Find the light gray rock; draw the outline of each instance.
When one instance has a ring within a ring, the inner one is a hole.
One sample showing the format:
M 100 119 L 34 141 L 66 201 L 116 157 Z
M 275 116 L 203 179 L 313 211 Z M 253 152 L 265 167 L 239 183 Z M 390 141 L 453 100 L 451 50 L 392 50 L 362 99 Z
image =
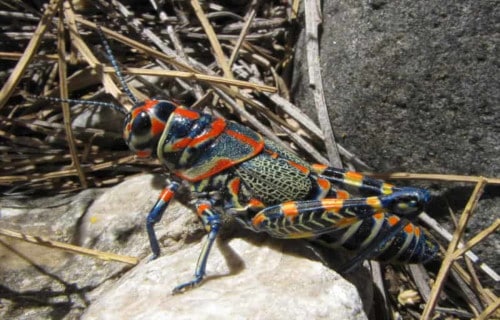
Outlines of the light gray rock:
M 99 195 L 91 190 L 77 195 L 54 198 L 2 203 L 0 226 L 100 250 L 142 258 L 142 262 L 132 269 L 123 263 L 100 260 L 7 240 L 19 253 L 14 253 L 0 245 L 0 255 L 2 259 L 1 288 L 5 294 L 1 300 L 0 317 L 12 319 L 34 319 L 56 317 L 63 319 L 75 319 L 83 314 L 85 319 L 102 319 L 207 318 L 213 316 L 220 318 L 270 319 L 289 318 L 366 319 L 364 309 L 369 310 L 372 297 L 371 284 L 363 271 L 350 279 L 360 289 L 364 304 L 355 287 L 311 256 L 311 252 L 302 241 L 278 241 L 267 236 L 244 231 L 240 228 L 224 228 L 222 235 L 209 258 L 207 270 L 208 276 L 201 286 L 180 295 L 170 295 L 174 286 L 191 279 L 200 250 L 204 232 L 193 211 L 178 201 L 173 201 L 156 228 L 163 254 L 155 261 L 147 262 L 150 250 L 145 229 L 145 220 L 164 183 L 164 177 L 156 175 L 143 175 L 128 180 Z M 179 198 L 183 201 L 182 191 Z
M 329 269 L 317 262 L 284 253 L 281 247 L 288 245 L 283 242 L 277 245 L 266 240 L 259 243 L 237 238 L 229 241 L 222 246 L 215 246 L 208 263 L 207 279 L 198 287 L 181 294 L 174 295 L 170 293 L 174 286 L 191 279 L 195 262 L 201 249 L 200 243 L 149 263 L 142 264 L 127 273 L 108 290 L 96 299 L 84 314 L 82 319 L 274 319 L 366 319 L 359 296 L 354 286 Z

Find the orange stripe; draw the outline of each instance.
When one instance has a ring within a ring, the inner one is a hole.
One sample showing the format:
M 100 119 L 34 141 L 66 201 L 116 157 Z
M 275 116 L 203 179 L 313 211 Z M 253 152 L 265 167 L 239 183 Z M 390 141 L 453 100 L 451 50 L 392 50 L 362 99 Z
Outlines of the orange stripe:
M 156 118 L 151 118 L 151 123 L 152 127 L 151 128 L 153 137 L 162 133 L 165 127 L 165 123 L 161 121 Z
M 199 113 L 196 112 L 191 110 L 178 107 L 173 112 L 183 117 L 193 120 L 197 119 L 200 117 Z
M 314 171 L 320 173 L 324 171 L 324 170 L 328 168 L 328 166 L 321 164 L 312 164 L 312 166 L 311 166 Z
M 168 189 L 165 189 L 160 195 L 160 199 L 164 201 L 165 202 L 169 202 L 172 198 L 174 196 L 174 192 Z
M 322 178 L 318 178 L 317 180 L 318 184 L 319 185 L 321 189 L 325 190 L 329 190 L 331 186 L 330 182 L 327 180 Z M 338 191 L 337 193 L 337 198 L 338 196 Z
M 380 220 L 384 218 L 384 213 L 380 212 L 378 212 L 373 215 L 373 216 L 376 220 Z
M 226 126 L 226 124 L 225 120 L 221 118 L 217 118 L 216 120 L 212 122 L 211 126 L 211 130 L 209 131 L 205 134 L 197 137 L 193 139 L 193 140 L 190 144 L 191 147 L 195 147 L 198 144 L 204 142 L 209 139 L 215 137 L 217 137 L 223 131 Z
M 367 197 L 366 199 L 366 203 L 370 206 L 375 209 L 380 209 L 382 207 L 381 204 L 380 199 L 377 197 Z
M 229 159 L 219 159 L 221 160 L 214 161 L 215 165 L 212 166 L 210 170 L 205 171 L 204 173 L 200 175 L 195 177 L 191 177 L 184 175 L 182 171 L 177 171 L 173 173 L 177 175 L 177 176 L 185 180 L 192 182 L 194 182 L 202 180 L 212 176 L 221 171 L 232 166 L 233 165 L 238 162 L 227 160 Z
M 283 214 L 288 217 L 293 219 L 295 217 L 299 214 L 299 211 L 297 207 L 295 202 L 288 202 L 283 204 L 282 203 L 281 207 Z
M 207 204 L 200 204 L 197 209 L 197 212 L 200 217 L 204 212 L 205 211 L 208 209 L 210 209 L 211 206 Z
M 251 147 L 256 150 L 253 152 L 257 152 L 263 149 L 264 143 L 263 141 L 257 141 L 251 138 L 246 135 L 240 133 L 233 130 L 226 130 L 225 132 L 229 135 L 251 146 Z
M 343 190 L 337 190 L 337 198 L 342 199 L 348 199 L 350 198 L 350 194 L 347 192 Z
M 405 226 L 404 231 L 409 234 L 415 233 L 414 232 L 414 227 L 412 223 L 409 223 Z
M 263 203 L 260 200 L 253 198 L 249 200 L 248 205 L 253 208 L 263 208 L 265 207 Z
M 363 175 L 359 173 L 351 171 L 349 171 L 345 173 L 345 178 L 350 180 L 355 181 L 361 182 L 363 178 Z
M 136 152 L 136 156 L 140 158 L 146 158 L 150 156 L 151 155 L 151 151 L 149 150 L 141 150 Z
M 331 198 L 327 198 L 320 201 L 322 206 L 326 208 L 341 207 L 343 206 L 344 199 Z
M 173 143 L 172 148 L 172 150 L 177 150 L 186 148 L 192 141 L 194 139 L 190 138 L 182 138 L 177 141 L 178 142 Z
M 420 227 L 415 226 L 415 230 L 414 233 L 418 238 L 421 234 L 421 230 Z
M 343 199 L 331 198 L 327 198 L 329 199 L 324 199 L 320 201 L 325 211 L 332 211 L 336 213 L 338 213 L 343 206 L 344 201 Z
M 292 161 L 288 161 L 290 165 L 294 166 L 296 168 L 300 171 L 305 174 L 308 174 L 309 173 L 309 169 L 297 163 Z
M 236 178 L 232 180 L 229 185 L 230 191 L 232 194 L 237 195 L 239 193 L 240 187 L 240 179 L 238 178 Z
M 388 223 L 392 226 L 393 226 L 398 223 L 400 219 L 396 216 L 393 215 L 388 217 Z
M 252 222 L 253 226 L 258 227 L 262 222 L 266 220 L 266 217 L 262 214 L 257 214 L 252 220 Z
M 159 101 L 157 100 L 145 100 L 142 105 L 141 105 L 133 110 L 132 113 L 132 118 L 135 118 L 140 112 L 147 111 L 156 105 Z

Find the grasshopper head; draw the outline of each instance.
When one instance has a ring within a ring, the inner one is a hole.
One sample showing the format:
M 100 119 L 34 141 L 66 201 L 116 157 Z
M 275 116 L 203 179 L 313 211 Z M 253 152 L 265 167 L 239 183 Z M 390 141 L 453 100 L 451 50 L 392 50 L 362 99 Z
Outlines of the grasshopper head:
M 165 126 L 171 114 L 177 107 L 173 102 L 162 100 L 147 100 L 137 104 L 127 115 L 125 119 L 123 135 L 125 141 L 131 150 L 135 152 L 139 157 L 143 158 L 156 155 L 156 150 L 158 142 L 165 128 Z

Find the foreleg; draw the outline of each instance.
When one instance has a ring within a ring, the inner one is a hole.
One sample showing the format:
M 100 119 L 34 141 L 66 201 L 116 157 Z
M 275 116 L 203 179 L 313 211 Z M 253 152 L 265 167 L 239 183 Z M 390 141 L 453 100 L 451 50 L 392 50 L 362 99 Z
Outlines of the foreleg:
M 202 280 L 205 275 L 207 261 L 211 249 L 214 243 L 220 228 L 221 221 L 218 213 L 212 210 L 211 203 L 207 200 L 198 200 L 196 204 L 198 215 L 208 233 L 207 237 L 205 241 L 198 259 L 193 279 L 174 288 L 173 293 L 178 293 L 198 285 Z
M 151 259 L 155 259 L 160 255 L 160 250 L 157 238 L 154 229 L 154 225 L 161 220 L 163 214 L 165 210 L 174 196 L 176 191 L 179 187 L 179 183 L 175 182 L 171 182 L 167 187 L 163 189 L 157 201 L 147 216 L 146 227 L 153 255 Z

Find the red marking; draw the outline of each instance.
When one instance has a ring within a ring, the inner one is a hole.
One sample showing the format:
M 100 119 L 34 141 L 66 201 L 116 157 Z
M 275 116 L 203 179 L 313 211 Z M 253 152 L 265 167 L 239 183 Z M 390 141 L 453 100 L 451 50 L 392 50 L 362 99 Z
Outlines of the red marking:
M 253 208 L 264 208 L 265 206 L 260 200 L 253 198 L 249 200 L 248 205 Z
M 314 171 L 318 173 L 322 173 L 324 170 L 328 168 L 328 166 L 321 164 L 314 164 L 311 166 Z
M 131 122 L 127 123 L 126 128 L 126 130 L 129 134 L 130 131 L 131 133 L 132 125 Z
M 257 141 L 245 135 L 232 130 L 224 130 L 225 133 L 251 146 L 253 150 L 247 154 L 237 159 L 233 160 L 225 158 L 215 159 L 202 166 L 206 168 L 205 172 L 197 176 L 189 176 L 183 173 L 186 170 L 181 170 L 174 172 L 177 176 L 187 181 L 194 182 L 202 180 L 212 176 L 253 156 L 261 152 L 265 145 L 263 140 Z M 222 122 L 218 122 L 220 123 L 215 126 L 219 129 Z M 189 146 L 194 146 L 196 141 L 193 141 Z M 203 137 L 203 141 L 205 139 L 208 134 Z M 212 131 L 215 135 L 215 130 Z M 199 137 L 200 140 L 202 137 Z
M 404 227 L 404 231 L 409 234 L 410 234 L 414 233 L 415 229 L 413 225 L 414 224 L 409 223 Z
M 282 211 L 285 216 L 289 218 L 293 221 L 295 217 L 299 214 L 299 211 L 295 202 L 288 202 L 281 205 Z
M 317 180 L 318 184 L 319 185 L 321 189 L 325 190 L 329 190 L 331 186 L 330 182 L 327 180 L 322 178 L 318 178 Z M 338 196 L 338 191 L 337 194 Z
M 415 226 L 414 234 L 418 237 L 421 235 L 421 229 L 419 227 Z
M 143 151 L 138 151 L 136 152 L 136 156 L 140 158 L 146 158 L 151 156 L 151 151 L 149 150 L 141 150 Z
M 197 212 L 199 216 L 200 216 L 207 210 L 211 208 L 212 207 L 208 204 L 200 204 L 197 208 Z
M 348 199 L 350 198 L 350 194 L 347 192 L 343 190 L 337 190 L 337 198 L 342 199 Z
M 232 180 L 229 185 L 230 191 L 232 194 L 237 195 L 239 193 L 240 187 L 240 179 L 238 178 L 236 178 Z
M 165 202 L 169 202 L 173 197 L 175 193 L 168 189 L 165 189 L 160 195 L 160 199 L 164 201 Z
M 221 171 L 232 166 L 239 162 L 229 160 L 227 159 L 221 159 L 217 161 L 214 161 L 215 165 L 214 165 L 208 170 L 204 173 L 198 176 L 194 177 L 187 176 L 182 173 L 182 171 L 173 172 L 176 174 L 176 175 L 185 180 L 192 182 L 194 182 L 202 180 L 212 176 Z
M 179 140 L 172 145 L 172 149 L 175 150 L 183 149 L 187 147 L 192 141 L 194 139 L 190 138 L 183 138 Z
M 373 216 L 376 220 L 380 220 L 384 218 L 384 213 L 380 212 L 378 212 L 373 215 Z
M 265 149 L 265 153 L 266 152 L 274 159 L 278 158 L 279 156 L 279 154 L 268 149 Z
M 309 169 L 299 164 L 292 161 L 288 161 L 290 165 L 291 165 L 296 168 L 300 171 L 305 174 L 308 174 L 309 173 Z
M 132 119 L 136 117 L 140 112 L 147 111 L 156 105 L 159 101 L 157 100 L 145 100 L 142 105 L 136 108 L 132 111 Z
M 262 214 L 258 214 L 252 219 L 252 223 L 254 227 L 258 227 L 262 222 L 266 220 L 266 217 Z
M 399 221 L 400 220 L 397 216 L 391 215 L 393 216 L 389 216 L 387 220 L 388 220 L 388 223 L 392 226 L 396 225 Z
M 156 118 L 151 118 L 151 131 L 153 136 L 156 136 L 162 133 L 165 127 L 165 123 L 162 121 L 161 121 Z
M 264 145 L 264 141 L 263 140 L 259 141 L 257 141 L 251 138 L 246 135 L 240 133 L 233 130 L 226 130 L 225 132 L 229 135 L 249 145 L 254 149 L 254 153 L 252 154 L 255 154 L 259 152 L 263 149 Z
M 225 120 L 221 118 L 217 118 L 216 120 L 212 122 L 211 129 L 210 131 L 209 131 L 205 134 L 194 138 L 190 144 L 190 147 L 196 147 L 197 144 L 205 142 L 205 141 L 218 136 L 223 132 L 226 126 L 226 124 Z
M 194 120 L 198 119 L 200 117 L 199 113 L 196 112 L 188 109 L 178 108 L 176 108 L 173 112 L 181 116 L 189 119 Z

